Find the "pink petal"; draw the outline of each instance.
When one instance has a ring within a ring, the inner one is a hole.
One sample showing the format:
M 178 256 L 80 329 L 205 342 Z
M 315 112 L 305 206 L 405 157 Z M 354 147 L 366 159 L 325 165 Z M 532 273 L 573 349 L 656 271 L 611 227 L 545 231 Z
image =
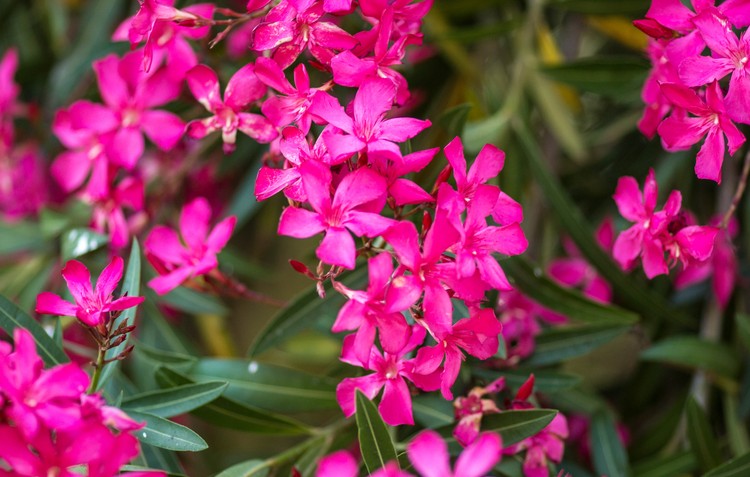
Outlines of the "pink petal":
M 614 243 L 613 252 L 613 256 L 623 269 L 627 270 L 631 267 L 633 262 L 641 254 L 644 230 L 641 224 L 637 224 L 622 232 L 618 237 Z
M 645 213 L 643 202 L 643 197 L 637 182 L 634 177 L 626 176 L 619 179 L 615 193 L 613 197 L 622 216 L 632 222 L 639 222 Z
M 107 105 L 114 109 L 125 107 L 130 97 L 127 85 L 119 74 L 119 68 L 120 60 L 115 54 L 111 54 L 99 60 L 93 62 L 93 67 L 96 74 L 100 92 L 102 98 Z
M 176 288 L 193 275 L 194 268 L 185 266 L 187 267 L 182 267 L 175 270 L 170 273 L 156 277 L 148 282 L 148 286 L 152 288 L 158 295 L 163 295 Z
M 397 206 L 400 206 L 413 204 L 428 203 L 434 200 L 431 195 L 415 183 L 407 179 L 399 178 L 389 185 L 388 191 L 389 195 L 393 198 Z
M 352 108 L 355 127 L 360 131 L 372 130 L 373 126 L 381 121 L 383 115 L 391 109 L 395 95 L 395 87 L 393 83 L 387 79 L 377 78 L 372 78 L 364 82 L 360 87 L 356 94 L 352 104 Z
M 316 473 L 316 477 L 358 477 L 358 463 L 350 453 L 342 450 L 336 452 L 321 459 L 318 465 Z
M 85 152 L 77 151 L 65 151 L 56 157 L 51 167 L 51 174 L 66 193 L 76 189 L 82 185 L 86 178 L 91 168 L 91 162 L 88 156 Z
M 662 122 L 657 129 L 658 132 L 663 142 L 664 148 L 669 151 L 686 150 L 701 140 L 710 126 L 704 118 L 700 118 L 680 116 L 673 114 Z
M 62 275 L 65 280 L 72 295 L 77 304 L 86 303 L 93 298 L 94 293 L 92 288 L 89 270 L 80 262 L 75 260 L 69 260 L 62 270 Z
M 296 91 L 286 78 L 283 71 L 276 62 L 269 58 L 260 57 L 256 59 L 254 72 L 262 82 L 278 91 L 288 95 L 296 93 Z
M 407 454 L 415 469 L 419 472 L 422 477 L 451 477 L 453 474 L 449 466 L 449 458 L 447 446 L 436 431 L 426 430 L 421 433 L 407 445 Z
M 468 173 L 467 179 L 469 183 L 476 184 L 484 183 L 498 175 L 504 166 L 505 157 L 505 153 L 493 145 L 488 144 L 483 147 L 470 169 Z
M 719 231 L 718 228 L 706 226 L 689 226 L 682 229 L 676 234 L 675 239 L 680 246 L 681 250 L 697 260 L 702 261 L 708 259 L 713 252 L 715 239 Z
M 207 251 L 211 253 L 218 253 L 226 244 L 229 240 L 236 224 L 236 216 L 229 216 L 217 224 L 210 233 L 205 243 Z
M 374 374 L 356 378 L 346 378 L 340 382 L 336 389 L 336 395 L 337 401 L 343 412 L 346 417 L 352 416 L 356 410 L 356 390 L 360 390 L 371 400 L 377 395 L 384 383 L 379 379 L 377 375 Z
M 50 292 L 42 292 L 37 297 L 35 312 L 41 314 L 48 314 L 64 316 L 76 316 L 78 308 L 77 306 L 64 300 L 59 296 Z
M 251 113 L 238 113 L 239 123 L 238 127 L 240 131 L 254 139 L 258 142 L 264 144 L 271 142 L 279 135 L 276 129 L 264 116 Z
M 348 210 L 361 205 L 384 198 L 386 191 L 386 181 L 382 176 L 368 168 L 361 168 L 347 175 L 340 183 L 335 192 L 332 207 L 338 210 Z
M 405 381 L 400 376 L 396 378 L 387 380 L 385 384 L 385 389 L 378 408 L 383 419 L 387 424 L 392 426 L 405 425 L 413 425 L 412 405 L 411 394 Z
M 326 234 L 323 240 L 316 250 L 316 256 L 326 263 L 341 266 L 348 269 L 353 269 L 355 264 L 356 254 L 356 247 L 353 239 L 349 232 L 344 229 L 332 227 L 326 230 Z
M 384 233 L 384 237 L 389 244 L 393 247 L 397 257 L 402 264 L 410 270 L 414 270 L 421 262 L 421 256 L 419 248 L 419 242 L 417 229 L 413 223 L 406 221 L 400 221 Z
M 292 40 L 295 34 L 294 27 L 291 22 L 274 22 L 270 23 L 262 23 L 256 27 L 253 33 L 253 49 L 257 51 L 270 50 L 284 43 Z
M 220 93 L 218 77 L 212 69 L 204 65 L 197 65 L 188 71 L 186 75 L 188 86 L 195 98 L 209 111 L 214 112 L 223 106 L 223 104 Z
M 95 289 L 96 295 L 99 296 L 102 302 L 106 302 L 110 298 L 116 287 L 122 277 L 124 265 L 123 259 L 119 257 L 114 257 L 112 260 L 102 272 L 99 277 Z
M 501 457 L 502 443 L 500 436 L 493 433 L 482 433 L 474 443 L 465 449 L 456 461 L 455 470 L 455 475 L 465 477 L 482 477 L 488 472 L 497 464 Z
M 226 87 L 224 96 L 225 104 L 236 112 L 244 109 L 252 103 L 262 98 L 266 92 L 266 86 L 259 80 L 254 71 L 253 64 L 249 63 L 236 72 L 229 81 Z
M 383 121 L 382 125 L 383 131 L 380 138 L 384 140 L 400 143 L 412 138 L 431 125 L 430 120 L 421 120 L 413 118 L 407 118 L 396 118 Z
M 643 240 L 643 248 L 642 261 L 645 274 L 650 279 L 658 275 L 667 274 L 668 270 L 666 262 L 664 258 L 664 250 L 662 244 L 658 240 L 648 237 Z
M 714 58 L 706 56 L 696 56 L 686 58 L 679 64 L 679 75 L 681 80 L 688 86 L 692 87 L 701 86 L 721 79 L 732 71 L 734 68 L 732 61 L 726 58 Z
M 194 199 L 184 207 L 180 215 L 179 224 L 180 233 L 188 248 L 196 250 L 202 247 L 207 235 L 211 216 L 211 208 L 207 200 L 203 197 L 199 197 Z
M 295 169 L 274 169 L 266 166 L 262 166 L 258 173 L 255 186 L 255 196 L 258 201 L 264 200 L 272 196 L 286 188 L 292 183 L 300 179 L 300 173 Z
M 738 52 L 740 46 L 737 37 L 732 30 L 727 20 L 719 11 L 714 8 L 709 8 L 692 18 L 693 23 L 698 29 L 707 45 L 715 55 L 726 58 L 730 58 Z
M 131 297 L 123 297 L 113 301 L 107 306 L 108 310 L 115 310 L 117 311 L 121 310 L 125 310 L 136 306 L 142 303 L 146 298 L 138 296 L 136 297 Z
M 150 110 L 142 112 L 141 121 L 141 127 L 149 139 L 161 149 L 166 151 L 172 149 L 179 141 L 185 131 L 185 123 L 175 114 L 170 112 L 159 110 Z
M 716 127 L 710 129 L 704 143 L 696 157 L 695 171 L 697 178 L 712 180 L 718 183 L 721 183 L 721 167 L 724 159 L 725 151 L 725 145 L 723 133 L 720 128 Z
M 734 121 L 746 124 L 750 124 L 750 98 L 747 96 L 750 95 L 750 78 L 748 68 L 734 73 L 730 79 L 729 88 L 725 100 L 727 112 Z
M 156 226 L 147 237 L 144 243 L 144 248 L 147 254 L 153 255 L 162 261 L 171 264 L 181 264 L 185 263 L 187 251 L 182 244 L 177 234 L 174 230 L 164 226 Z
M 289 236 L 297 238 L 306 238 L 317 234 L 326 229 L 326 225 L 322 220 L 319 214 L 303 209 L 295 207 L 288 207 L 282 212 L 277 233 L 281 235 Z
M 135 128 L 121 128 L 115 134 L 111 144 L 107 148 L 107 156 L 116 164 L 130 170 L 134 167 L 143 154 L 144 148 L 144 139 L 141 131 Z

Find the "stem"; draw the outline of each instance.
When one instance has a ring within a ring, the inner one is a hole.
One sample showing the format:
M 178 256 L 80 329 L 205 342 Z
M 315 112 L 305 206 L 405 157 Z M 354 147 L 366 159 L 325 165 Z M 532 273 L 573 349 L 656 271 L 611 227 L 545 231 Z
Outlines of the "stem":
M 98 386 L 101 375 L 103 369 L 105 357 L 105 349 L 103 345 L 99 344 L 98 352 L 96 361 L 94 365 L 95 367 L 90 386 L 87 394 L 93 394 L 96 390 Z
M 745 156 L 742 172 L 733 198 L 730 207 L 724 215 L 720 227 L 726 228 L 732 216 L 736 210 L 747 186 L 748 177 L 750 174 L 750 149 Z

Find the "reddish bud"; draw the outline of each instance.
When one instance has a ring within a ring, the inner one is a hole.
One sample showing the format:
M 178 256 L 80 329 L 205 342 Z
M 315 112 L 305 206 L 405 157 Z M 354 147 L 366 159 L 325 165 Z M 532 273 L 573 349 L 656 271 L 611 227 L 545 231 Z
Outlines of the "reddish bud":
M 532 373 L 527 380 L 519 389 L 516 395 L 515 399 L 518 400 L 524 401 L 528 399 L 532 393 L 534 388 L 535 378 L 534 374 Z
M 289 260 L 289 263 L 295 271 L 308 277 L 314 279 L 316 278 L 305 264 L 295 260 Z

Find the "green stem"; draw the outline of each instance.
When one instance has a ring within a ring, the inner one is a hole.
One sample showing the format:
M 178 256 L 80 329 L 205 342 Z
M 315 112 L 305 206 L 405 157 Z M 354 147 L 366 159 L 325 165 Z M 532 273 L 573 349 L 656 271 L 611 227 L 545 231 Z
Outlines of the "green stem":
M 87 394 L 93 394 L 97 390 L 99 382 L 104 365 L 105 355 L 105 351 L 104 346 L 100 345 L 98 350 L 97 357 L 96 361 L 94 365 L 95 367 L 90 386 Z
M 732 216 L 736 210 L 747 186 L 748 176 L 750 173 L 750 152 L 749 150 L 745 156 L 742 172 L 733 198 L 729 208 L 723 217 L 721 224 L 721 228 L 726 228 Z

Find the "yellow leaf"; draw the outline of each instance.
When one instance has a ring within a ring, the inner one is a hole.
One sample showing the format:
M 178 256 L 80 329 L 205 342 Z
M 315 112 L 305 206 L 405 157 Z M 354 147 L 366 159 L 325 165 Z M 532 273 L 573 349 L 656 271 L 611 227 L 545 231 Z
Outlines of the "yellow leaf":
M 586 17 L 589 25 L 604 35 L 629 48 L 640 51 L 644 50 L 647 46 L 648 40 L 647 36 L 633 25 L 632 21 L 622 16 L 595 16 L 591 15 Z

